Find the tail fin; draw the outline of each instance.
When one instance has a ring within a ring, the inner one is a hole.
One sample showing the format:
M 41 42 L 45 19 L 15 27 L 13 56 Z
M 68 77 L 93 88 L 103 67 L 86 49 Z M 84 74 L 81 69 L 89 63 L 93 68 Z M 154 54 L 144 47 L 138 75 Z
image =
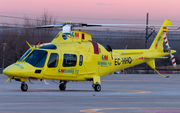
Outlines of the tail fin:
M 171 21 L 169 20 L 165 20 L 162 27 L 160 29 L 158 33 L 151 46 L 150 49 L 151 50 L 161 52 L 159 51 L 163 51 L 164 47 L 163 49 L 163 41 L 164 43 L 163 35 L 166 34 L 171 25 Z
M 152 44 L 149 50 L 155 52 L 163 52 L 164 47 L 163 46 L 164 40 L 163 36 L 165 36 L 167 32 L 171 25 L 171 21 L 169 20 L 165 20 L 157 35 Z M 161 76 L 167 78 L 171 76 L 165 76 L 159 73 L 155 68 L 155 59 L 151 59 L 146 62 L 152 69 L 153 69 Z

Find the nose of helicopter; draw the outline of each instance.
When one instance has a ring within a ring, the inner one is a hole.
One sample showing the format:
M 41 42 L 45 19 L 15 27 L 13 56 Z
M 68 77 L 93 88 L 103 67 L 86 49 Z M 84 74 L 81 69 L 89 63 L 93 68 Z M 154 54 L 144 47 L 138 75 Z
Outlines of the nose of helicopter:
M 10 76 L 14 76 L 14 75 L 18 76 L 19 75 L 24 75 L 22 74 L 27 73 L 27 69 L 25 69 L 25 64 L 27 63 L 16 63 L 14 64 L 13 64 L 7 67 L 3 70 L 3 74 Z
M 13 64 L 14 65 L 11 65 L 7 67 L 3 70 L 3 74 L 10 76 L 16 75 L 20 74 L 21 70 L 17 65 Z

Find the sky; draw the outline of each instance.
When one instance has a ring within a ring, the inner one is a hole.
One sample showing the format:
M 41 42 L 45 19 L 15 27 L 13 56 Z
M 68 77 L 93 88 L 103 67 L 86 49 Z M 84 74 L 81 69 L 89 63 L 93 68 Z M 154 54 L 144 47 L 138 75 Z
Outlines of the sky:
M 177 25 L 178 23 L 180 26 L 180 0 L 1 0 L 0 7 L 0 22 L 9 22 L 16 21 L 16 18 L 2 17 L 3 16 L 22 17 L 37 18 L 43 15 L 44 11 L 48 11 L 50 15 L 57 19 L 58 22 L 62 22 L 69 21 L 78 22 L 106 24 L 145 24 L 146 22 L 146 16 L 148 12 L 149 14 L 149 24 L 159 24 L 161 25 L 165 19 L 169 19 L 171 20 L 173 25 Z

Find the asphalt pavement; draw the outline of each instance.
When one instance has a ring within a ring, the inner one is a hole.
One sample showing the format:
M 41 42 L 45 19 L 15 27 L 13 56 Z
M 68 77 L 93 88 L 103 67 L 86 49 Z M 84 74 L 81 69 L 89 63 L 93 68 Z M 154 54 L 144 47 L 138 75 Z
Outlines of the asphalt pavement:
M 67 86 L 65 91 L 59 91 L 59 81 L 46 80 L 50 84 L 48 85 L 41 81 L 31 81 L 35 83 L 33 84 L 27 83 L 29 88 L 27 92 L 22 92 L 20 89 L 21 82 L 19 82 L 12 80 L 6 83 L 5 82 L 8 77 L 2 74 L 0 76 L 0 113 L 6 113 L 11 112 L 22 113 L 26 112 L 27 113 L 31 112 L 36 113 L 45 113 L 50 112 L 57 113 L 61 112 L 76 113 L 108 113 L 113 112 L 117 113 L 121 112 L 128 113 L 180 113 L 180 74 L 172 74 L 170 78 L 164 78 L 156 74 L 116 74 L 108 75 L 102 78 L 101 92 L 95 92 L 92 88 L 92 82 L 87 81 L 75 82 L 68 82 Z

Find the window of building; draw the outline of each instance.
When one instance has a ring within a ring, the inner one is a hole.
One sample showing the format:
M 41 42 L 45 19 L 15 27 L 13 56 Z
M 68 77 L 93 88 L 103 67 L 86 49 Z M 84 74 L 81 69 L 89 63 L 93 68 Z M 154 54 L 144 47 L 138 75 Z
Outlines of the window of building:
M 80 55 L 79 66 L 82 66 L 83 62 L 83 57 L 84 56 Z
M 63 67 L 67 67 L 76 66 L 77 58 L 78 57 L 74 54 L 64 54 Z
M 51 53 L 47 66 L 50 68 L 55 67 L 57 67 L 59 59 L 59 55 L 56 53 Z

